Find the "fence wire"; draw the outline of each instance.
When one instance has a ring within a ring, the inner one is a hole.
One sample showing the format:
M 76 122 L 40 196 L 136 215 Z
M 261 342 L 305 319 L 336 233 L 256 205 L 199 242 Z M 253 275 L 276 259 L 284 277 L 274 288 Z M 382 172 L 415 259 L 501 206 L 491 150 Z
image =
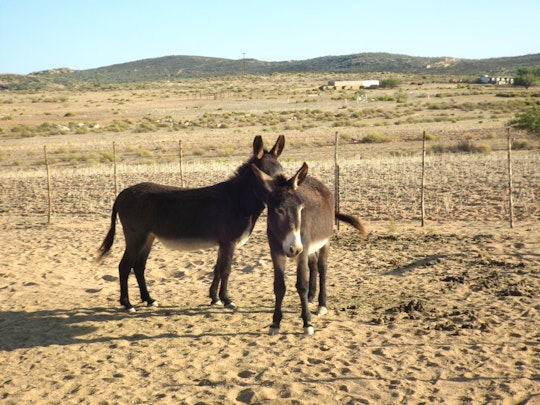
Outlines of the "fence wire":
M 184 162 L 180 161 L 179 142 L 150 142 L 140 145 L 115 145 L 116 157 L 112 145 L 105 147 L 101 144 L 82 151 L 68 145 L 47 149 L 51 182 L 51 207 L 53 216 L 109 216 L 115 196 L 115 186 L 119 190 L 142 181 L 149 181 L 181 186 L 180 167 L 187 187 L 201 187 L 227 180 L 248 156 L 245 150 L 235 149 L 225 151 L 189 149 L 190 145 L 184 145 Z M 425 209 L 427 221 L 507 221 L 509 216 L 507 167 L 506 154 L 501 151 L 486 156 L 477 154 L 452 154 L 430 155 L 426 158 L 425 189 Z M 386 220 L 421 221 L 421 156 L 372 158 L 352 157 L 348 156 L 340 161 L 340 210 L 369 221 Z M 0 216 L 47 216 L 49 206 L 47 179 L 43 146 L 34 151 L 21 153 L 13 150 L 2 155 L 0 179 Z M 540 154 L 535 151 L 520 151 L 513 154 L 514 217 L 516 221 L 540 220 Z M 306 159 L 310 164 L 310 174 L 320 178 L 333 190 L 334 180 L 333 157 L 331 153 L 328 159 L 310 162 L 309 157 L 282 160 L 286 172 L 292 175 Z

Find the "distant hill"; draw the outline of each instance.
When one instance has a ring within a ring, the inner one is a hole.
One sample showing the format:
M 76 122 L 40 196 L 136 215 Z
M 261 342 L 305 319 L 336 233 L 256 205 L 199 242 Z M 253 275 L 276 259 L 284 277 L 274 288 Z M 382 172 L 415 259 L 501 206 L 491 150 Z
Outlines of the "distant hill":
M 388 72 L 394 73 L 427 75 L 432 74 L 468 76 L 488 75 L 493 76 L 512 76 L 518 67 L 529 66 L 540 66 L 540 53 L 521 56 L 483 59 L 460 59 L 448 57 L 417 57 L 397 54 L 381 53 L 361 53 L 341 56 L 327 56 L 310 59 L 274 62 L 267 62 L 254 59 L 239 60 L 194 56 L 168 56 L 141 60 L 92 69 L 78 71 L 67 68 L 54 69 L 25 75 L 0 74 L 0 89 L 34 88 L 47 87 L 53 85 L 69 86 L 80 83 L 97 84 L 111 84 L 133 82 L 144 82 L 223 76 L 242 75 L 242 66 L 245 61 L 246 74 L 261 75 L 276 73 L 314 72 L 353 73 Z

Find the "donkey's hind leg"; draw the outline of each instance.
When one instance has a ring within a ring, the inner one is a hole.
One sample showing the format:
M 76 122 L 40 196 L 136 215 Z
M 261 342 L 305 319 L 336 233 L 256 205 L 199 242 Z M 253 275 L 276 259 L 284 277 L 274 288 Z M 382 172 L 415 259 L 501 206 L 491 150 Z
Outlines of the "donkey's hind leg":
M 317 290 L 317 281 L 318 269 L 317 265 L 318 253 L 313 253 L 315 254 L 310 255 L 308 259 L 309 275 L 309 281 L 308 302 L 312 304 Z
M 130 256 L 131 256 L 127 248 L 119 264 L 119 270 L 120 292 L 120 304 L 124 306 L 126 310 L 131 312 L 135 312 L 134 306 L 130 303 L 128 291 L 128 281 L 129 275 L 133 266 L 133 261 Z
M 130 235 L 126 235 L 126 248 L 119 265 L 120 289 L 120 304 L 124 306 L 129 312 L 135 312 L 135 308 L 131 303 L 129 299 L 128 288 L 128 280 L 132 268 L 134 269 L 141 292 L 141 297 L 149 298 L 144 277 L 144 269 L 147 257 L 150 251 L 151 243 L 153 240 L 148 237 L 144 238 L 136 238 Z
M 318 305 L 317 315 L 320 316 L 324 315 L 328 313 L 326 299 L 326 284 L 327 264 L 329 245 L 327 242 L 318 252 L 318 257 L 317 264 L 319 276 L 319 307 Z
M 151 298 L 147 288 L 144 272 L 146 267 L 146 263 L 151 250 L 151 248 L 155 238 L 153 236 L 149 236 L 143 246 L 140 250 L 139 256 L 135 263 L 133 267 L 136 278 L 139 286 L 141 299 L 142 301 L 147 303 L 148 306 L 157 306 L 157 302 Z
M 297 268 L 297 277 L 296 288 L 300 299 L 302 311 L 301 316 L 303 320 L 304 334 L 311 335 L 314 333 L 314 328 L 311 319 L 311 314 L 309 310 L 308 300 L 309 282 L 309 259 L 305 253 L 301 253 L 298 259 Z

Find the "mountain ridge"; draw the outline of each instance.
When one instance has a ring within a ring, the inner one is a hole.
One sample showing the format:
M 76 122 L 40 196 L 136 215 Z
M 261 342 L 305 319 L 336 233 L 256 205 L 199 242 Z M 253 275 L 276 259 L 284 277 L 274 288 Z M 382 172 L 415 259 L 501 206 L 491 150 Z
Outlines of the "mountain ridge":
M 236 76 L 245 73 L 251 75 L 266 75 L 274 73 L 331 73 L 335 74 L 356 73 L 385 73 L 428 75 L 433 74 L 471 76 L 487 75 L 492 76 L 512 76 L 519 67 L 530 66 L 540 66 L 540 53 L 517 56 L 480 59 L 463 59 L 451 57 L 426 57 L 378 52 L 344 55 L 331 55 L 302 60 L 296 60 L 269 62 L 255 59 L 231 59 L 201 56 L 181 55 L 173 55 L 144 59 L 85 70 L 74 70 L 67 67 L 35 72 L 25 75 L 0 74 L 0 88 L 9 88 L 8 83 L 42 83 L 68 85 L 80 82 L 99 84 L 158 81 L 224 76 Z

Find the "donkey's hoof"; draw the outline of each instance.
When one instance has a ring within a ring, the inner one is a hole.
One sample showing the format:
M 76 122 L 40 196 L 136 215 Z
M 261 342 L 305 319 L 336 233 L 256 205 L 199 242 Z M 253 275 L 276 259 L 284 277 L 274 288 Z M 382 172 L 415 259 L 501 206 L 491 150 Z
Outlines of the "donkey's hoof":
M 324 306 L 319 306 L 317 312 L 317 316 L 323 316 L 327 314 L 328 312 L 327 308 Z
M 218 306 L 219 304 L 219 306 L 223 305 L 222 301 L 218 299 L 219 300 L 212 300 L 210 305 L 214 306 Z
M 306 326 L 308 327 L 304 327 L 304 335 L 313 335 L 314 333 L 314 327 L 312 326 Z
M 137 312 L 135 308 L 136 307 L 129 307 L 131 308 L 127 308 L 127 312 L 130 313 L 135 313 Z
M 236 310 L 237 308 L 236 304 L 233 302 L 231 302 L 227 304 L 224 307 L 227 309 Z
M 278 335 L 280 331 L 279 332 L 279 327 L 273 326 L 272 324 L 269 329 L 269 335 L 272 336 Z
M 157 301 L 151 301 L 153 302 L 148 302 L 147 306 L 152 307 L 159 307 L 159 305 Z

